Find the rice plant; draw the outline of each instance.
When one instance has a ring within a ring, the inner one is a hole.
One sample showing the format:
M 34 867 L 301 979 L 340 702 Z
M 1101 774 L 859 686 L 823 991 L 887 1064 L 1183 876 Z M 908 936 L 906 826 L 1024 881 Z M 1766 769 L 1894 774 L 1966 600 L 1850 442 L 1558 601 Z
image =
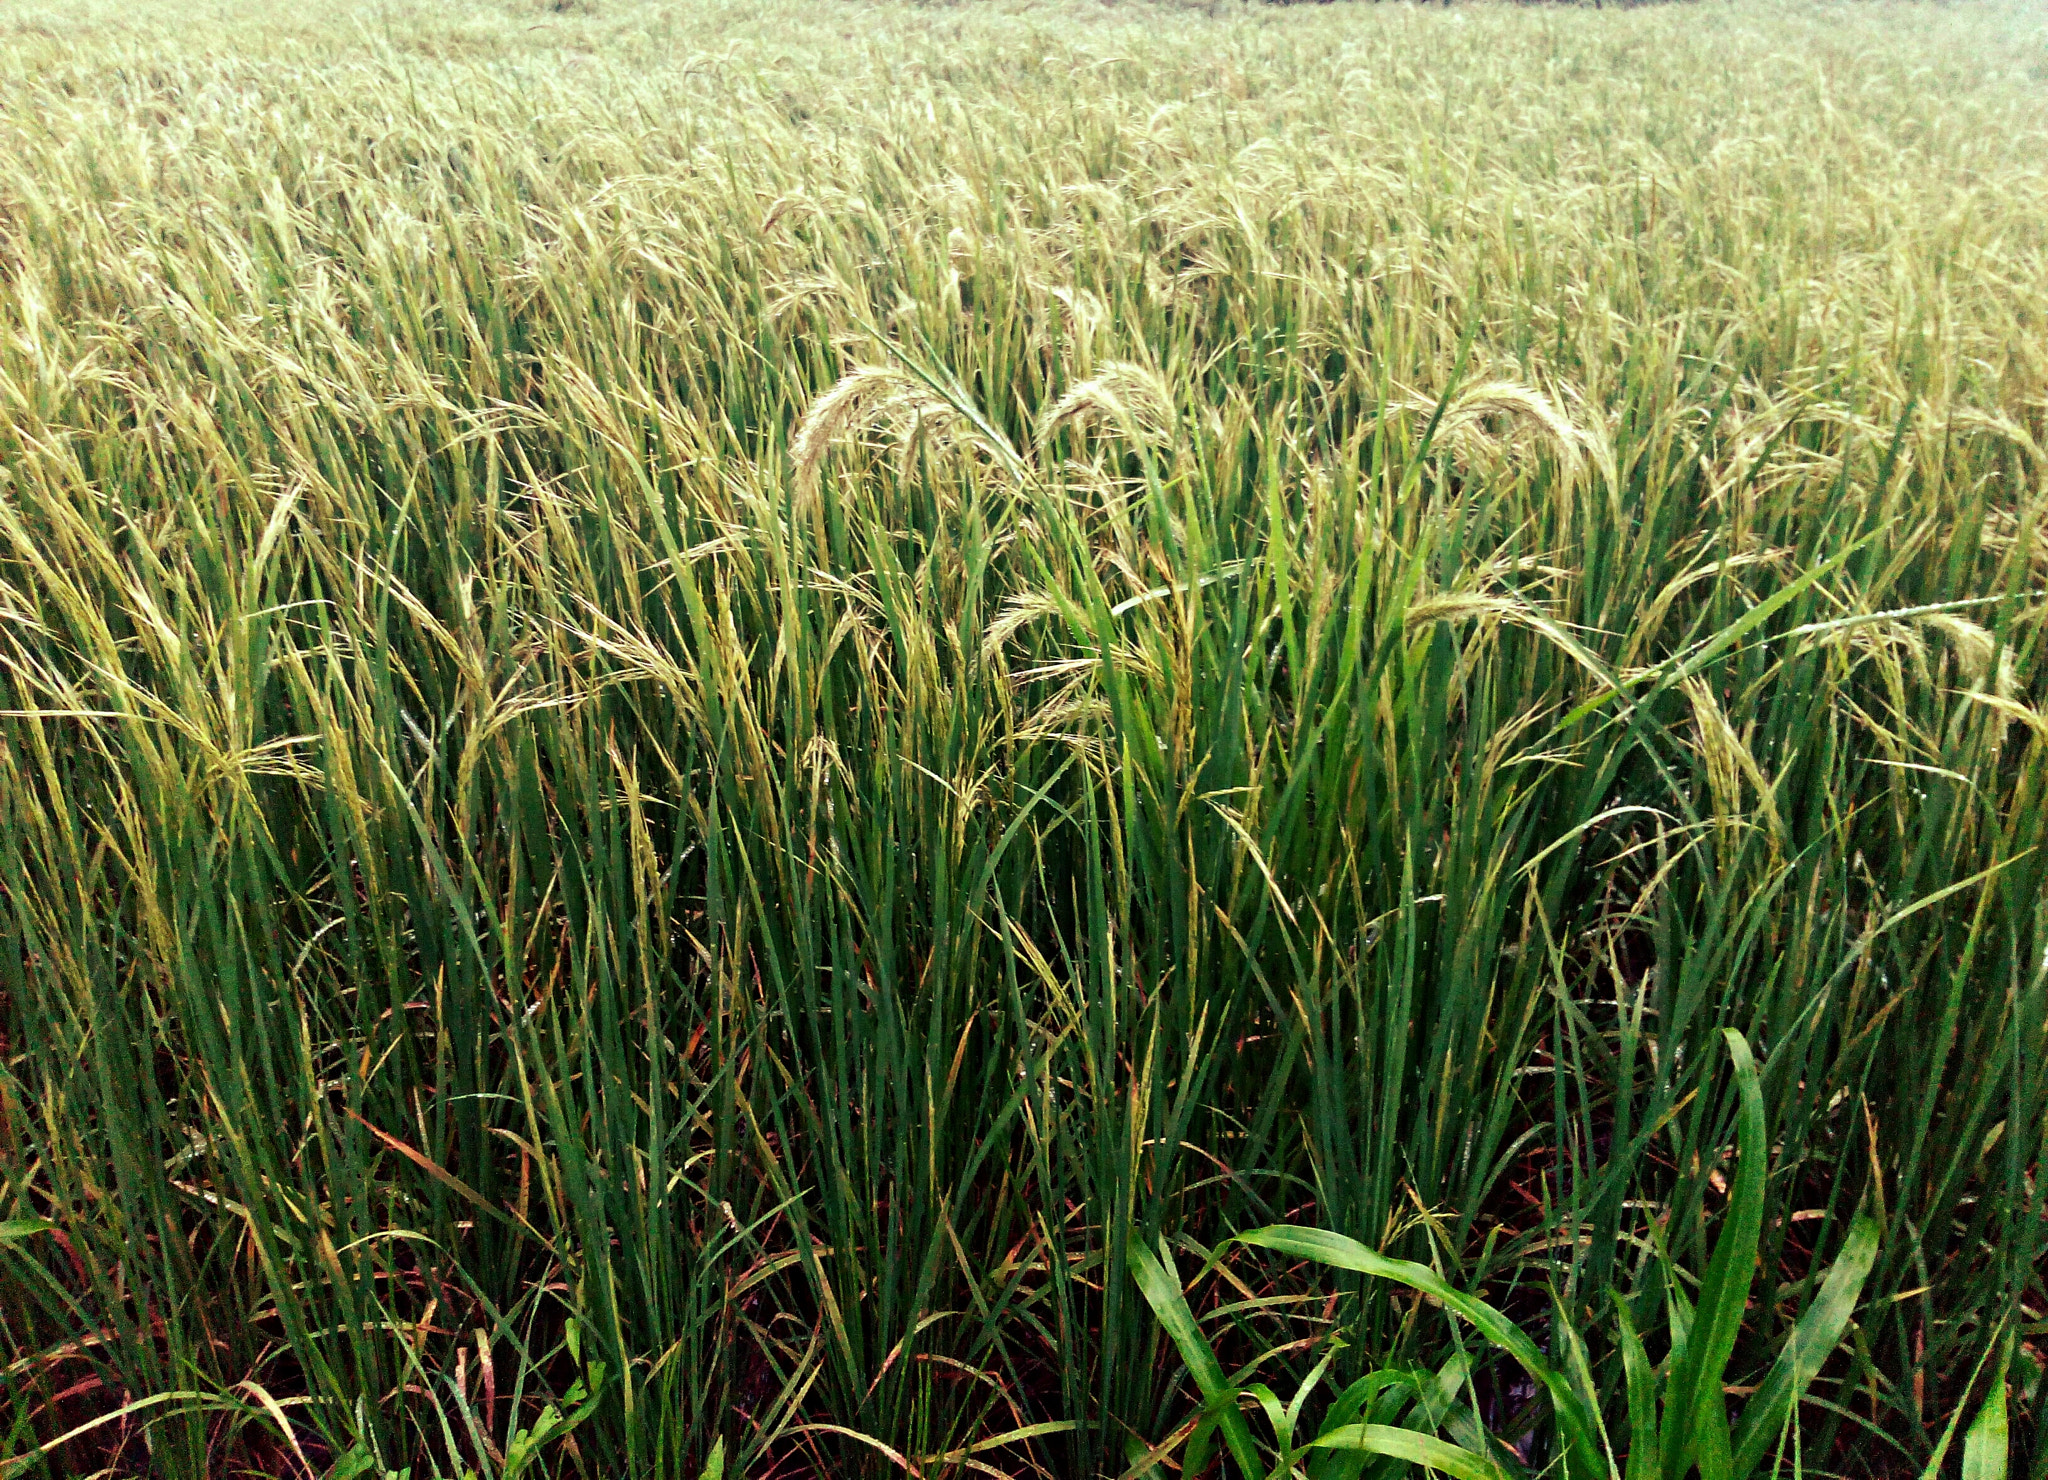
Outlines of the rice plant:
M 1687 1430 L 1778 1392 L 1785 1416 L 1758 1468 L 1879 1476 L 2004 1463 L 2038 1480 L 2048 845 L 2048 29 L 2031 6 L 1321 7 L 484 0 L 310 9 L 0 2 L 0 1476 L 1114 1476 L 1186 1465 L 1160 1447 L 1206 1399 L 1130 1271 L 1135 1256 L 1203 1271 L 1181 1297 L 1221 1373 L 1304 1396 L 1291 1432 L 1311 1434 L 1369 1373 L 1446 1373 L 1490 1463 L 1539 1470 L 1572 1444 L 1550 1399 L 1400 1285 L 1241 1236 L 1308 1227 L 1486 1305 L 1555 1366 L 1625 1472 L 1644 1362 L 1667 1372 L 1684 1301 L 1724 1315 Z

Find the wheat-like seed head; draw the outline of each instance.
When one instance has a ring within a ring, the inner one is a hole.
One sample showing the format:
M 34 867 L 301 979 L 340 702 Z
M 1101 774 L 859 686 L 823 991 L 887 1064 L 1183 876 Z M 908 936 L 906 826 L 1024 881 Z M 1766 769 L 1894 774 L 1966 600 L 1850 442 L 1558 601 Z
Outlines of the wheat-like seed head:
M 865 404 L 902 391 L 915 384 L 905 372 L 891 365 L 869 365 L 854 369 L 813 402 L 790 445 L 790 456 L 801 481 L 813 483 L 824 457 L 832 444 L 857 420 Z
M 1577 472 L 1593 440 L 1575 424 L 1544 393 L 1514 381 L 1496 379 L 1462 388 L 1446 408 L 1439 424 L 1439 435 L 1455 448 L 1480 449 L 1493 453 L 1514 440 L 1514 429 L 1503 439 L 1496 439 L 1488 430 L 1488 418 L 1505 418 L 1513 428 L 1533 427 L 1546 437 L 1569 475 Z
M 1178 418 L 1171 391 L 1157 371 L 1132 361 L 1109 362 L 1094 376 L 1074 386 L 1041 419 L 1037 438 L 1042 447 L 1064 425 L 1092 420 L 1104 422 L 1146 444 L 1161 445 L 1170 440 Z

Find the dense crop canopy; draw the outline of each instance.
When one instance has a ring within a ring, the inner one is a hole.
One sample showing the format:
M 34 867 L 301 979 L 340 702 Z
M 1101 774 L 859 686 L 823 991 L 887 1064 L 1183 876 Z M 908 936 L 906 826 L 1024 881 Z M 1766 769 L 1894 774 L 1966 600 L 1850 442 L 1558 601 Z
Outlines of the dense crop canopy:
M 1723 1300 L 1731 1385 L 1759 1386 L 1857 1229 L 1861 1303 L 1796 1411 L 1807 1468 L 1917 1474 L 1957 1408 L 2009 1374 L 2016 1445 L 2034 1425 L 2048 874 L 2048 40 L 2028 7 L 1300 8 L 655 3 L 362 5 L 316 22 L 264 5 L 6 4 L 0 40 L 0 1473 L 698 1476 L 715 1450 L 727 1474 L 1119 1475 L 1190 1412 L 1195 1386 L 1129 1275 L 1131 1249 L 1176 1251 L 1205 1340 L 1274 1388 L 1453 1360 L 1446 1323 L 1406 1290 L 1224 1237 L 1286 1222 L 1437 1269 L 1552 1346 L 1583 1319 L 1590 1389 L 1620 1435 L 1636 1348 L 1601 1340 L 1618 1301 L 1661 1361 L 1729 1206 L 1739 1104 L 1722 1030 L 1754 1049 L 1768 1147 L 1753 1298 Z M 1517 1367 L 1455 1368 L 1486 1423 L 1540 1465 L 1557 1442 Z

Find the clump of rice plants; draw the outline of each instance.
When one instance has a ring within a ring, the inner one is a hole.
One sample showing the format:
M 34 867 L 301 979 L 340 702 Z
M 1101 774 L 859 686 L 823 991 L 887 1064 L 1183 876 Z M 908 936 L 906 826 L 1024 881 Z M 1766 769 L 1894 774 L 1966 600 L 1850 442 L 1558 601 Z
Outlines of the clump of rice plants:
M 1785 1412 L 1757 1466 L 1871 1476 L 2009 1461 L 2038 1477 L 2048 854 L 2048 30 L 2029 6 L 1304 7 L 658 3 L 183 7 L 2 4 L 0 41 L 0 1476 L 1116 1476 L 1183 1465 L 1168 1441 L 1208 1399 L 1129 1270 L 1163 1258 L 1203 1274 L 1176 1297 L 1232 1392 L 1306 1393 L 1288 1432 L 1315 1435 L 1368 1373 L 1449 1373 L 1486 1464 L 1537 1472 L 1561 1453 L 1552 1397 L 1374 1270 L 1404 1260 L 1526 1335 L 1631 1475 L 1631 1400 L 1684 1391 L 1687 1436 L 1713 1428 L 1680 1335 L 1709 1278 L 1728 1411 Z M 1353 1251 L 1333 1270 L 1242 1235 L 1286 1224 Z

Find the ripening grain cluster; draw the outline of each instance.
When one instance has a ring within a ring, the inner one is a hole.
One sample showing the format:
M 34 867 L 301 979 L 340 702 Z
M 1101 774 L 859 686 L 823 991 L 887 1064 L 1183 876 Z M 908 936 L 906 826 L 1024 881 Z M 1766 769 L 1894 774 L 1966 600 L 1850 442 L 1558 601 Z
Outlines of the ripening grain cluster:
M 325 16 L 257 2 L 3 4 L 0 36 L 0 1475 L 445 1477 L 1192 1476 L 1198 1379 L 1129 1272 L 1164 1249 L 1223 1364 L 1318 1413 L 1363 1371 L 1416 1370 L 1412 1413 L 1534 1475 L 1559 1454 L 1541 1394 L 1410 1291 L 1223 1240 L 1277 1222 L 1329 1229 L 1482 1293 L 1582 1374 L 1619 1472 L 1658 1463 L 1631 1403 L 1616 1306 L 1673 1371 L 1742 1156 L 1726 1028 L 1756 1053 L 1769 1163 L 1726 1384 L 1738 1405 L 1791 1349 L 1816 1381 L 1757 1472 L 1911 1476 L 1963 1456 L 1955 1414 L 1998 1411 L 2015 1472 L 2039 1476 L 2048 995 L 2048 19 L 2022 3 L 1577 8 L 681 0 L 351 0 Z M 1861 1216 L 1882 1234 L 1840 1341 L 1787 1344 Z M 1318 1454 L 1315 1480 L 1357 1478 L 1364 1454 Z

